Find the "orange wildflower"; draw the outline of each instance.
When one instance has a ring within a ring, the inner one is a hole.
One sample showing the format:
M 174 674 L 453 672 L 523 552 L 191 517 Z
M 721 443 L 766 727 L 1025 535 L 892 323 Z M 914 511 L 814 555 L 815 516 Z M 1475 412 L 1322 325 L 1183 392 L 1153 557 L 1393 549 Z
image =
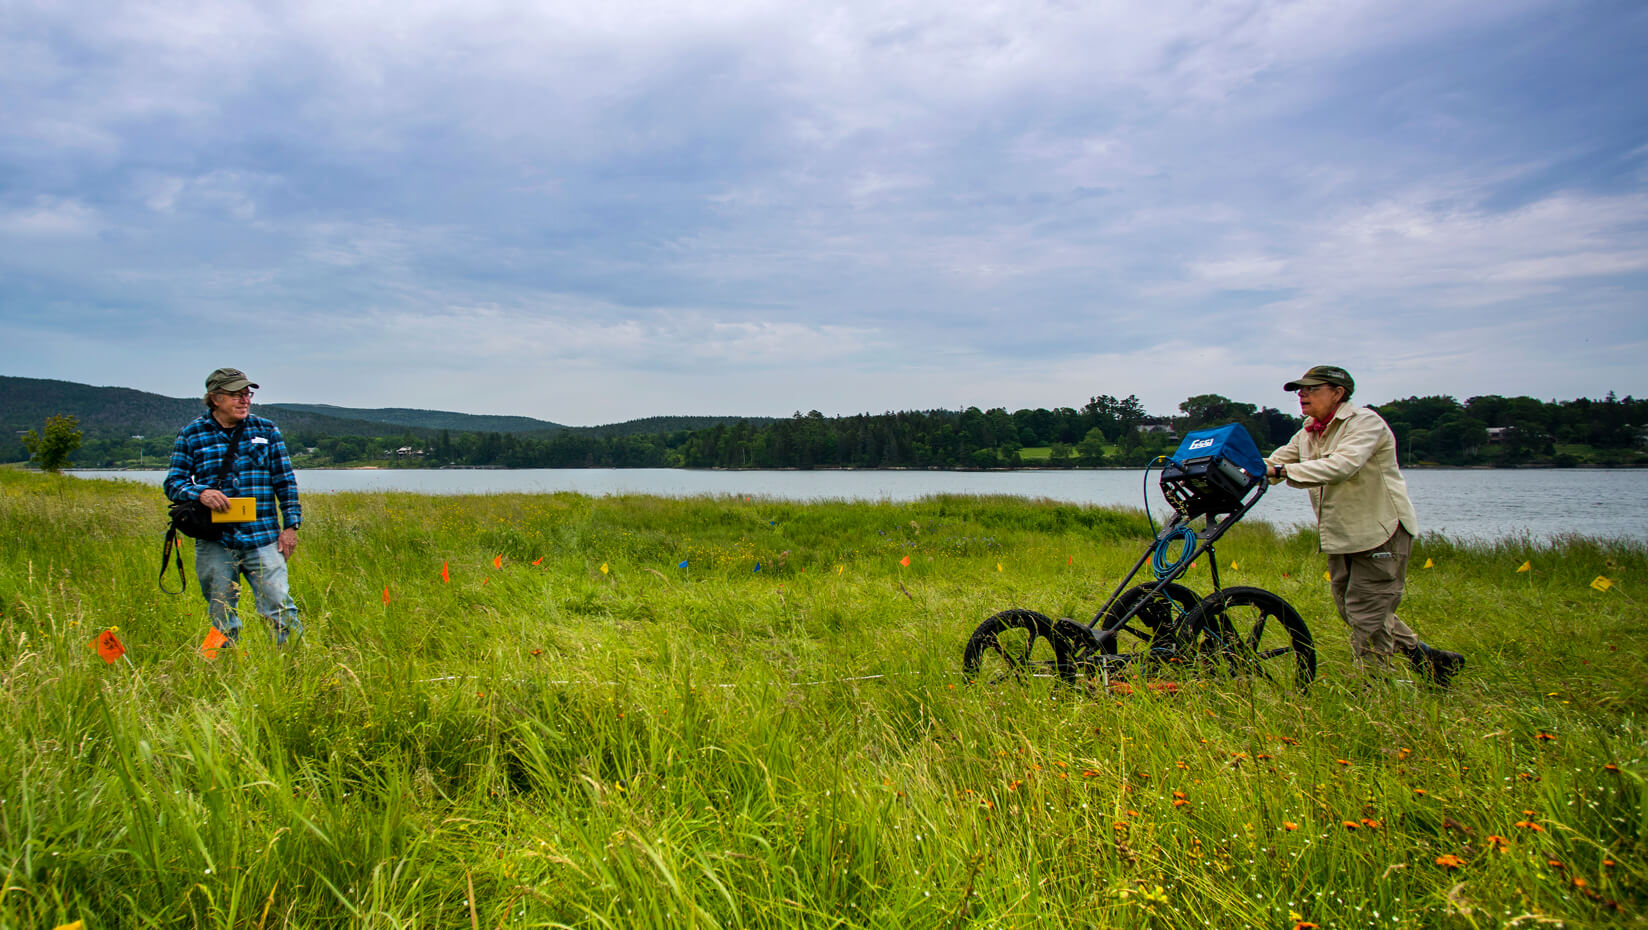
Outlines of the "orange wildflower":
M 1298 830 L 1298 825 L 1292 822 L 1284 821 L 1282 825 L 1285 830 L 1290 832 Z
M 1549 867 L 1561 870 L 1567 868 L 1560 860 L 1552 859 L 1548 859 L 1547 863 Z
M 1438 865 L 1450 869 L 1456 869 L 1461 867 L 1465 864 L 1465 860 L 1455 855 L 1449 854 L 1446 854 L 1436 857 L 1435 862 Z
M 1422 797 L 1428 794 L 1427 789 L 1420 788 L 1416 788 L 1412 790 L 1414 794 Z
M 1101 773 L 1096 770 L 1090 769 L 1086 769 L 1081 773 L 1083 778 L 1093 778 L 1098 777 Z
M 1618 765 L 1614 763 L 1608 763 L 1603 765 L 1603 770 L 1610 773 L 1617 774 L 1621 771 Z
M 1507 850 L 1509 846 L 1509 842 L 1505 837 L 1495 834 L 1491 834 L 1485 839 L 1490 847 L 1499 851 L 1503 851 Z
M 1616 861 L 1610 858 L 1605 858 L 1602 862 L 1602 866 L 1605 868 L 1612 868 L 1617 865 Z
M 1296 923 L 1293 930 L 1318 930 L 1318 925 L 1312 922 L 1305 921 L 1301 920 Z
M 1529 829 L 1535 832 L 1545 832 L 1544 828 L 1536 823 L 1526 820 L 1516 821 L 1515 826 L 1519 828 Z
M 1174 791 L 1172 794 L 1174 798 L 1179 799 L 1185 799 L 1187 795 L 1183 792 L 1179 791 Z
M 1006 786 L 1007 790 L 1014 791 L 1023 784 L 1022 780 L 1013 780 L 1008 782 Z
M 1360 829 L 1360 824 L 1354 821 L 1345 820 L 1347 821 L 1342 821 L 1342 825 L 1345 829 L 1354 831 Z
M 1351 764 L 1349 760 L 1343 759 L 1339 759 L 1335 761 L 1342 766 L 1348 766 Z
M 1548 732 L 1540 731 L 1535 738 L 1539 741 L 1553 741 L 1557 738 Z
M 1359 821 L 1362 825 L 1371 829 L 1377 829 L 1382 826 L 1381 822 L 1375 819 L 1364 818 Z
M 1186 806 L 1190 803 L 1186 800 L 1181 798 L 1179 799 L 1174 799 L 1172 803 L 1175 808 L 1179 807 Z

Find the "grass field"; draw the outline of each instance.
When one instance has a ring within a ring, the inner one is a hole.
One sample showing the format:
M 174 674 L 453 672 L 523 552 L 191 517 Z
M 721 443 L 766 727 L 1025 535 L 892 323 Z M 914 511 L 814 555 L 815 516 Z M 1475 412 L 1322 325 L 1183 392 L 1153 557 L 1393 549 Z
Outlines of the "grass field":
M 1322 650 L 1321 677 L 1304 695 L 1262 680 L 1185 681 L 1176 692 L 1100 693 L 1042 682 L 967 685 L 959 676 L 962 645 L 980 620 L 1010 605 L 1086 620 L 1146 545 L 1143 514 L 1004 499 L 934 499 L 911 504 L 797 504 L 770 500 L 311 494 L 292 580 L 309 631 L 296 647 L 275 651 L 249 609 L 245 648 L 208 662 L 196 650 L 208 627 L 197 591 L 167 597 L 155 585 L 164 507 L 153 489 L 0 470 L 0 709 L 7 731 L 0 745 L 0 925 L 112 927 L 1022 927 L 1500 927 L 1641 925 L 1648 902 L 1645 559 L 1642 545 L 1581 540 L 1460 547 L 1430 536 L 1418 542 L 1403 617 L 1429 640 L 1469 655 L 1469 670 L 1449 693 L 1355 674 L 1310 535 L 1239 526 L 1219 549 L 1224 581 L 1276 590 L 1304 614 Z M 112 626 L 129 652 L 108 665 L 87 644 Z M 1205 564 L 1188 577 L 1205 594 Z

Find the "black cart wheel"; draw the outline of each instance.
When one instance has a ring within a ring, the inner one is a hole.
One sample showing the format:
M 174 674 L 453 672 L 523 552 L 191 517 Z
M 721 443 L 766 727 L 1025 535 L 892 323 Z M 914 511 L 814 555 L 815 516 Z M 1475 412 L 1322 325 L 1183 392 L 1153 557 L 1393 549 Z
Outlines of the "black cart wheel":
M 1055 631 L 1053 621 L 1040 613 L 1025 609 L 1010 609 L 991 616 L 977 627 L 966 645 L 963 660 L 964 673 L 968 681 L 981 680 L 990 683 L 1011 679 L 1022 680 L 1035 677 L 1044 677 L 1073 682 L 1076 678 L 1068 642 Z
M 1099 650 L 1104 655 L 1115 655 L 1118 651 L 1118 641 L 1124 633 L 1132 635 L 1152 648 L 1170 645 L 1178 638 L 1189 613 L 1202 601 L 1195 592 L 1184 586 L 1170 582 L 1156 590 L 1157 584 L 1138 585 L 1125 591 L 1098 616 L 1096 625 L 1100 631 Z M 1134 606 L 1142 601 L 1142 605 L 1133 613 Z M 1133 615 L 1123 622 L 1131 611 Z
M 1210 666 L 1210 670 L 1233 674 L 1250 674 L 1291 683 L 1302 689 L 1313 680 L 1316 670 L 1316 653 L 1312 636 L 1300 615 L 1280 596 L 1256 587 L 1233 587 L 1212 594 L 1184 619 L 1193 639 L 1192 652 Z

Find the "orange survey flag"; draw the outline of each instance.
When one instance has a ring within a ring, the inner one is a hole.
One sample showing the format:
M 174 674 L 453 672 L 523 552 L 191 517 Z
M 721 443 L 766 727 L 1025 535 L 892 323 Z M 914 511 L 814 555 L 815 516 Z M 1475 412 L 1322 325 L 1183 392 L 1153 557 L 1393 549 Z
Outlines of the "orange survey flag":
M 91 644 L 106 663 L 112 664 L 118 660 L 126 651 L 113 630 L 109 629 L 100 633 Z
M 212 627 L 200 647 L 201 654 L 208 659 L 214 659 L 218 657 L 219 649 L 229 642 L 228 638 L 216 627 Z
M 382 600 L 385 605 L 389 604 L 391 600 L 389 588 L 386 584 L 383 590 Z
M 911 563 L 909 556 L 906 556 L 901 559 L 899 564 L 908 567 Z
M 449 583 L 449 571 L 447 562 L 443 561 L 443 567 L 441 573 L 441 578 L 444 583 Z
M 495 568 L 501 569 L 502 565 L 502 555 L 500 554 L 495 556 L 494 563 Z

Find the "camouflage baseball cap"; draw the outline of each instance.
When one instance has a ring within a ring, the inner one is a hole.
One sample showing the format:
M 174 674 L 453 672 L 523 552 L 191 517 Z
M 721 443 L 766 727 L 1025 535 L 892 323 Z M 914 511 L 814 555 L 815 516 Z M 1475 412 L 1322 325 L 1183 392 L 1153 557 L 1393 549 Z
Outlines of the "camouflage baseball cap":
M 1344 387 L 1347 391 L 1354 392 L 1354 381 L 1346 370 L 1338 366 L 1320 365 L 1312 368 L 1303 376 L 1284 385 L 1284 391 L 1295 391 L 1301 388 L 1325 384 Z
M 208 393 L 235 393 L 248 388 L 256 389 L 260 386 L 252 382 L 242 371 L 232 368 L 219 368 L 210 374 L 206 379 L 205 386 Z

